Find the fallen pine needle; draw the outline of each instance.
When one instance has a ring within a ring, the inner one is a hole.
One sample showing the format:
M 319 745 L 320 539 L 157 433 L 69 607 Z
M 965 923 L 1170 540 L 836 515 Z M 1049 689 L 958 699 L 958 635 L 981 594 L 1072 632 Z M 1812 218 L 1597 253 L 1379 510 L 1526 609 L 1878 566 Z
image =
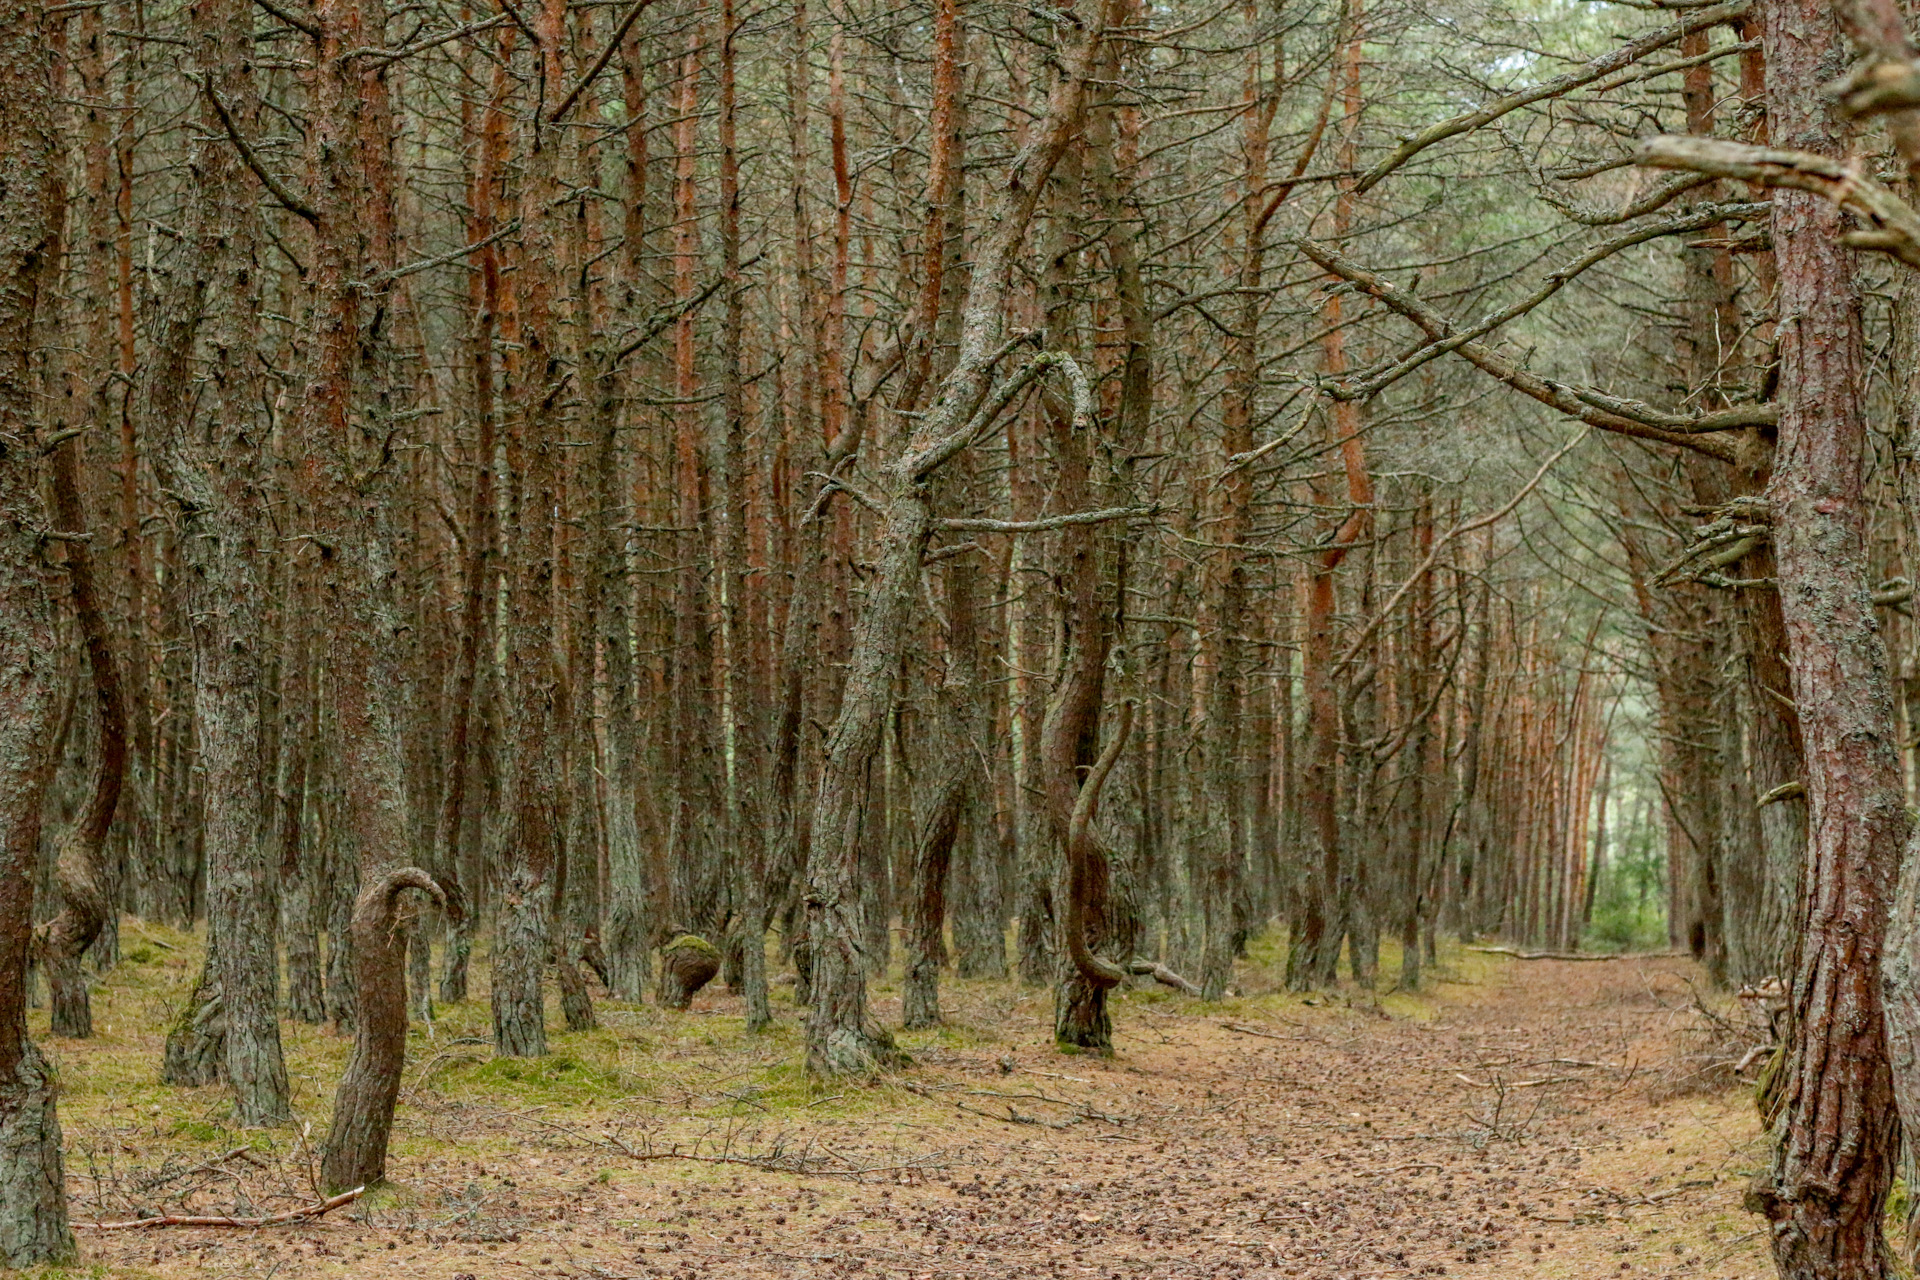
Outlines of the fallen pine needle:
M 72 1224 L 79 1228 L 103 1230 L 123 1230 L 168 1227 L 209 1227 L 250 1229 L 301 1221 L 320 1216 L 363 1197 L 366 1190 L 364 1185 L 317 1203 L 265 1217 L 243 1218 L 220 1216 L 163 1215 L 118 1222 L 81 1222 Z

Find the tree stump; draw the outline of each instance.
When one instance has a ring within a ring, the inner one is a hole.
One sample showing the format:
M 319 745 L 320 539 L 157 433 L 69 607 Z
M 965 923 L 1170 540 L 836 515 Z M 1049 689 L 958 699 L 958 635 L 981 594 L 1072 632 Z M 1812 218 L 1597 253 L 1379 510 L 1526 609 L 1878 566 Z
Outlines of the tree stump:
M 694 995 L 717 975 L 721 966 L 721 956 L 718 950 L 702 938 L 690 934 L 677 937 L 663 949 L 659 993 L 661 1006 L 683 1011 L 689 1008 Z

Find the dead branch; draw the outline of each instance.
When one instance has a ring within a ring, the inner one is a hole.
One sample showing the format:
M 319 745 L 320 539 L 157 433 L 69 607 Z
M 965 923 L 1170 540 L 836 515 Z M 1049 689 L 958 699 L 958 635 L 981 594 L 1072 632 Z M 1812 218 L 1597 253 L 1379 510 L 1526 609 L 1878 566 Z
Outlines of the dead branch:
M 1744 2 L 1711 6 L 1690 13 L 1679 22 L 1617 48 L 1564 75 L 1538 83 L 1498 99 L 1481 108 L 1443 121 L 1401 141 L 1400 145 L 1359 180 L 1355 191 L 1364 192 L 1429 146 L 1483 126 L 1532 103 L 1560 95 L 1613 74 L 1693 32 L 1702 31 L 1743 16 L 1750 6 Z
M 856 1178 L 871 1174 L 916 1171 L 944 1168 L 944 1164 L 934 1162 L 933 1158 L 902 1164 L 861 1166 L 844 1163 L 842 1167 L 829 1167 L 803 1154 L 791 1154 L 779 1149 L 765 1155 L 702 1154 L 673 1147 L 665 1150 L 655 1150 L 650 1147 L 637 1149 L 613 1133 L 604 1134 L 608 1144 L 637 1161 L 678 1160 L 709 1164 L 746 1166 L 764 1171 L 806 1176 L 839 1177 Z
M 168 1214 L 118 1222 L 75 1222 L 74 1227 L 99 1230 L 124 1230 L 169 1227 L 197 1227 L 253 1229 L 313 1219 L 359 1199 L 365 1194 L 366 1186 L 360 1186 L 317 1203 L 265 1217 L 246 1218 Z
M 1541 377 L 1512 363 L 1481 342 L 1462 342 L 1456 349 L 1460 355 L 1500 382 L 1567 415 L 1604 430 L 1652 441 L 1676 445 L 1731 463 L 1736 458 L 1735 445 L 1708 434 L 1697 434 L 1643 422 L 1620 412 L 1602 409 L 1586 402 L 1575 388 Z M 1420 327 L 1432 342 L 1448 341 L 1457 335 L 1452 324 L 1423 301 L 1328 247 L 1303 238 L 1294 241 L 1303 254 L 1322 268 L 1352 284 Z
M 1793 780 L 1771 789 L 1756 801 L 1756 809 L 1787 800 L 1805 796 L 1805 786 L 1802 780 Z
M 1843 240 L 1854 247 L 1886 252 L 1910 266 L 1920 268 L 1920 214 L 1870 176 L 1857 162 L 1838 160 L 1808 152 L 1770 148 L 1702 137 L 1660 136 L 1643 141 L 1636 156 L 1639 163 L 1652 167 L 1686 169 L 1768 186 L 1803 190 L 1822 196 L 1867 223 L 1869 228 L 1846 233 Z
M 1474 952 L 1503 955 L 1522 960 L 1548 960 L 1586 962 L 1672 958 L 1683 956 L 1688 953 L 1672 950 L 1656 952 L 1632 953 L 1595 953 L 1540 951 L 1527 951 L 1507 946 L 1482 946 L 1476 945 L 1465 948 Z
M 1202 990 L 1189 980 L 1158 962 L 1136 957 L 1127 965 L 1130 974 L 1151 976 L 1160 983 L 1194 997 L 1202 996 Z
M 1223 1028 L 1236 1033 L 1284 1041 L 1296 1041 L 1315 1042 L 1313 1037 L 1284 1035 L 1233 1022 L 1221 1022 Z

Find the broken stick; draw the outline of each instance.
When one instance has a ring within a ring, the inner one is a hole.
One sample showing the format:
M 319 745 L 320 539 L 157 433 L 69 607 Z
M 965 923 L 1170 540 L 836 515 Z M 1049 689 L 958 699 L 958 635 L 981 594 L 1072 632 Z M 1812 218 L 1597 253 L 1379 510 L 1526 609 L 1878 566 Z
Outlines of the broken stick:
M 362 1197 L 367 1188 L 363 1185 L 320 1202 L 265 1217 L 247 1218 L 166 1214 L 119 1222 L 77 1222 L 74 1227 L 102 1230 L 122 1230 L 173 1227 L 260 1228 L 316 1218 Z

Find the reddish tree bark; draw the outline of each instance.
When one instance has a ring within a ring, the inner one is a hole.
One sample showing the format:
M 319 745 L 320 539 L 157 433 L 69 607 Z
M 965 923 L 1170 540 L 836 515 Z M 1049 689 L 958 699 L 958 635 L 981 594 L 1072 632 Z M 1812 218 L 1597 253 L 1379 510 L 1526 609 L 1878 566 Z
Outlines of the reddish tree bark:
M 1812 194 L 1785 190 L 1774 193 L 1771 228 L 1779 279 L 1780 343 L 1782 409 L 1774 474 L 1768 486 L 1781 605 L 1806 756 L 1809 835 L 1803 887 L 1804 934 L 1792 987 L 1791 1042 L 1769 1090 L 1777 1144 L 1770 1169 L 1756 1179 L 1748 1204 L 1768 1217 L 1774 1260 L 1785 1280 L 1877 1280 L 1891 1269 L 1880 1226 L 1898 1143 L 1880 972 L 1894 882 L 1909 825 L 1895 744 L 1887 656 L 1869 597 L 1862 478 L 1867 440 L 1859 292 L 1839 210 Z M 1822 90 L 1844 63 L 1845 44 L 1832 10 L 1819 0 L 1767 0 L 1764 30 L 1769 131 L 1774 145 L 1840 155 L 1847 141 Z

